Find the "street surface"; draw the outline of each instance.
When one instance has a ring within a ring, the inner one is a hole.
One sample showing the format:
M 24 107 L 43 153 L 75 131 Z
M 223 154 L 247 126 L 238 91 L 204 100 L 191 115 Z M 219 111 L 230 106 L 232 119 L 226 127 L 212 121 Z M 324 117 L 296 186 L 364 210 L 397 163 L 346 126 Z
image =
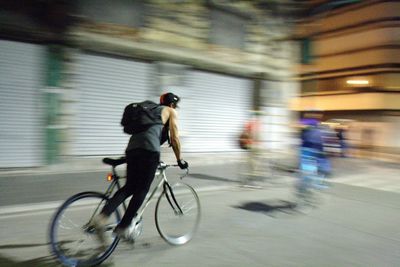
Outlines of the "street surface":
M 333 176 L 332 180 L 341 179 L 340 183 L 332 182 L 332 187 L 320 194 L 320 201 L 313 207 L 301 209 L 294 208 L 293 179 L 279 179 L 261 182 L 262 188 L 255 189 L 239 187 L 237 170 L 215 166 L 194 169 L 191 176 L 185 180 L 199 192 L 202 208 L 202 217 L 199 230 L 193 240 L 186 245 L 175 247 L 168 244 L 159 236 L 154 224 L 154 203 L 148 207 L 144 217 L 144 232 L 133 246 L 121 242 L 111 257 L 101 265 L 121 267 L 134 266 L 293 266 L 352 266 L 400 266 L 400 206 L 400 195 L 398 191 L 399 180 L 395 180 L 397 165 L 382 166 L 374 164 L 364 166 L 370 177 L 364 172 L 364 185 L 352 185 L 364 168 L 357 167 L 359 171 L 354 170 L 354 163 L 350 166 L 342 162 L 337 162 L 339 177 Z M 0 207 L 0 267 L 21 266 L 47 267 L 60 266 L 50 255 L 47 234 L 50 218 L 56 206 L 63 197 L 76 189 L 66 188 L 60 191 L 61 196 L 56 196 L 57 191 L 53 191 L 47 188 L 41 196 L 31 196 L 36 201 L 26 202 L 29 196 L 19 195 L 25 202 L 23 206 L 17 196 L 8 200 L 11 204 Z M 104 186 L 95 185 L 95 190 L 102 190 Z M 90 187 L 83 182 L 79 189 Z M 374 174 L 373 170 L 377 171 L 380 175 Z

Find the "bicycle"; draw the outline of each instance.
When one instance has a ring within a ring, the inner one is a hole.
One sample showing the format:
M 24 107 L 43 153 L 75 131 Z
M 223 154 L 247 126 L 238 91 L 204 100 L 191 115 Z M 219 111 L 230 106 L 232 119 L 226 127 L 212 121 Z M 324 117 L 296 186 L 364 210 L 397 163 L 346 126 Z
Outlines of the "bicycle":
M 122 217 L 121 207 L 124 213 L 127 207 L 125 201 L 110 217 L 111 223 L 106 225 L 105 232 L 108 242 L 106 246 L 99 245 L 95 230 L 91 225 L 91 221 L 96 214 L 100 212 L 102 207 L 112 194 L 114 190 L 121 188 L 120 177 L 117 173 L 116 167 L 126 162 L 125 158 L 116 159 L 104 158 L 103 162 L 111 166 L 113 171 L 106 178 L 111 182 L 105 193 L 91 191 L 81 192 L 70 197 L 57 209 L 51 221 L 49 235 L 52 254 L 65 266 L 92 266 L 100 264 L 110 256 L 120 241 L 118 237 L 111 233 Z M 167 179 L 166 172 L 167 168 L 179 165 L 170 165 L 160 162 L 153 181 L 156 185 L 142 205 L 130 227 L 131 237 L 129 241 L 133 242 L 142 233 L 142 215 L 152 199 L 162 186 L 162 191 L 156 203 L 155 212 L 155 219 L 157 231 L 166 242 L 172 245 L 182 245 L 190 241 L 198 228 L 201 214 L 199 198 L 194 189 L 186 183 L 180 182 L 170 185 Z M 187 169 L 182 178 L 188 175 Z M 88 209 L 93 210 L 88 213 Z
M 298 201 L 299 208 L 310 207 L 317 205 L 317 203 L 322 201 L 322 190 L 327 189 L 330 185 L 326 177 L 326 173 L 322 170 L 321 166 L 322 164 L 323 154 L 314 149 L 302 148 L 301 151 L 300 164 L 298 173 L 299 177 L 296 186 L 296 193 Z
M 271 185 L 278 185 L 284 183 L 286 178 L 292 175 L 293 170 L 282 164 L 281 159 L 283 156 L 279 154 L 281 152 L 269 151 L 265 151 L 260 149 L 255 151 L 248 151 L 246 157 L 245 161 L 238 165 L 239 169 L 238 171 L 240 178 L 241 186 L 246 187 L 255 187 L 253 188 L 261 187 L 261 185 L 267 183 Z

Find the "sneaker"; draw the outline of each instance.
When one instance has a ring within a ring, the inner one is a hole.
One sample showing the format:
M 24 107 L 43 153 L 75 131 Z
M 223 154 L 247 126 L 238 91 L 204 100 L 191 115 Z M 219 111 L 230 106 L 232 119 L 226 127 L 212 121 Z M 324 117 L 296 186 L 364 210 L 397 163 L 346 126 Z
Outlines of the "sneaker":
M 134 242 L 137 237 L 142 233 L 142 222 L 141 218 L 138 220 L 134 219 L 129 227 L 122 227 L 118 226 L 114 229 L 113 234 L 119 238 L 126 241 L 130 242 Z
M 129 241 L 130 239 L 130 231 L 129 227 L 127 227 L 123 228 L 118 226 L 113 230 L 113 234 L 119 238 L 123 240 Z
M 100 213 L 94 216 L 89 225 L 94 228 L 94 231 L 98 240 L 101 244 L 102 247 L 105 248 L 107 247 L 107 239 L 105 235 L 105 227 L 107 223 L 108 217 Z

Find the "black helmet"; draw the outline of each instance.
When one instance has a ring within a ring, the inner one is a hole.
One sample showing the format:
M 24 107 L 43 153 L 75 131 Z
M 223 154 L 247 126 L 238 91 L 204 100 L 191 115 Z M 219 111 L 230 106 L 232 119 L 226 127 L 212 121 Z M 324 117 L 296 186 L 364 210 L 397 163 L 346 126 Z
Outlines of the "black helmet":
M 172 93 L 168 92 L 170 93 L 166 93 L 160 96 L 160 104 L 163 105 L 168 106 L 172 103 L 174 103 L 177 107 L 177 104 L 180 100 L 180 98 L 176 95 Z

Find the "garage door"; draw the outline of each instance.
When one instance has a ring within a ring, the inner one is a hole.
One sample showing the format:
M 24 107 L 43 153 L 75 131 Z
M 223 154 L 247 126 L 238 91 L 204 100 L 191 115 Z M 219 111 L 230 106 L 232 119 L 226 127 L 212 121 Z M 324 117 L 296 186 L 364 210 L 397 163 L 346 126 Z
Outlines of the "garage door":
M 100 55 L 83 53 L 76 55 L 74 73 L 75 103 L 72 109 L 74 113 L 70 139 L 71 141 L 71 149 L 69 153 L 74 156 L 92 156 L 115 155 L 123 154 L 129 138 L 129 136 L 123 133 L 120 122 L 124 108 L 128 103 L 151 99 L 152 78 L 153 74 L 152 65 L 148 63 L 134 61 L 122 58 L 117 58 Z
M 1 40 L 0 43 L 0 121 L 1 125 L 0 132 L 0 145 L 1 149 L 0 158 L 0 168 L 9 167 L 30 167 L 39 166 L 44 164 L 44 135 L 41 90 L 43 86 L 45 65 L 44 67 L 45 49 L 43 46 L 31 44 Z
M 249 112 L 251 108 L 252 94 L 252 82 L 247 79 L 213 73 L 191 70 L 186 73 L 187 79 L 185 84 L 177 94 L 182 96 L 182 101 L 180 110 L 182 139 L 184 152 L 219 152 L 238 151 L 240 150 L 237 144 L 237 139 L 244 124 L 249 117 Z

